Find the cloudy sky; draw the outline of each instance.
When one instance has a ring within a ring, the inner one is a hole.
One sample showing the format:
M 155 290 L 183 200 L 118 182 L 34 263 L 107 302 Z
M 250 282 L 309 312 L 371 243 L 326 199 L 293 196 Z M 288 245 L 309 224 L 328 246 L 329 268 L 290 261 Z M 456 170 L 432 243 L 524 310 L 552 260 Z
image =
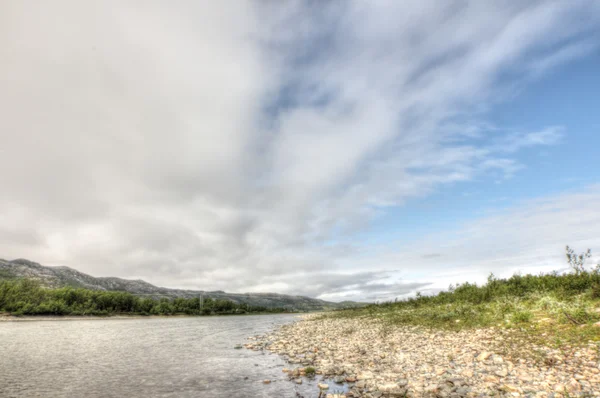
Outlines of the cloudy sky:
M 239 292 L 268 291 L 307 295 L 332 300 L 380 300 L 446 288 L 450 283 L 483 281 L 490 272 L 500 276 L 565 268 L 564 245 L 600 252 L 600 4 L 596 1 L 330 1 L 212 1 L 62 1 L 42 2 L 10 0 L 0 2 L 0 259 L 26 258 L 48 265 L 65 265 L 96 276 L 138 277 L 160 286 Z

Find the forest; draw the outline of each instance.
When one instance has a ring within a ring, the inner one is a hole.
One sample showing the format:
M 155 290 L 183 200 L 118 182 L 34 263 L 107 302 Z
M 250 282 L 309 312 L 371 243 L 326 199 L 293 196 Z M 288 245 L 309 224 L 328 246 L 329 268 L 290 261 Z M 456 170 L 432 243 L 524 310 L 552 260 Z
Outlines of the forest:
M 123 314 L 140 315 L 219 315 L 261 313 L 274 313 L 293 312 L 288 309 L 282 308 L 271 308 L 260 306 L 250 306 L 246 304 L 225 300 L 206 298 L 202 300 L 198 297 L 192 298 L 158 298 L 136 296 L 128 292 L 92 290 L 80 288 L 66 287 L 54 289 L 45 288 L 39 282 L 29 279 L 7 280 L 0 281 L 0 312 L 6 312 L 16 316 L 25 315 L 98 315 L 103 316 Z

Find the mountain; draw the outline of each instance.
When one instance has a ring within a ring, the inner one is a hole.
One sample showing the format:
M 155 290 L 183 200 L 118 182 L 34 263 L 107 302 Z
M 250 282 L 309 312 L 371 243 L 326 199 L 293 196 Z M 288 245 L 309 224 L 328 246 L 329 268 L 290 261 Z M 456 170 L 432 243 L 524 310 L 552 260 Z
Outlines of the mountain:
M 303 296 L 295 296 L 272 293 L 249 293 L 241 294 L 218 291 L 202 291 L 173 289 L 155 286 L 142 280 L 131 280 L 114 277 L 94 277 L 71 268 L 63 266 L 52 267 L 43 265 L 24 259 L 20 259 L 9 261 L 0 259 L 0 279 L 28 278 L 38 280 L 44 287 L 55 288 L 69 286 L 94 290 L 117 291 L 125 291 L 135 295 L 156 298 L 192 298 L 202 295 L 206 298 L 230 300 L 237 303 L 244 303 L 255 306 L 280 307 L 296 310 L 311 311 L 351 307 L 361 305 L 360 303 L 349 302 L 335 303 Z

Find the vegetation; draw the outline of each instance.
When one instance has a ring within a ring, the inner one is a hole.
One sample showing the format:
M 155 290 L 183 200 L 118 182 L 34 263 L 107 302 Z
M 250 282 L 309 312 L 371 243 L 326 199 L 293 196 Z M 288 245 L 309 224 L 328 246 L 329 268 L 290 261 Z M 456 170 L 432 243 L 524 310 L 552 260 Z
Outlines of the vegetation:
M 240 304 L 227 300 L 214 300 L 210 298 L 204 299 L 202 303 L 199 298 L 156 299 L 140 297 L 126 292 L 110 291 L 100 291 L 69 287 L 54 289 L 43 288 L 38 282 L 28 279 L 18 279 L 0 281 L 0 312 L 4 311 L 16 315 L 105 315 L 128 314 L 151 315 L 174 315 L 179 314 L 198 315 L 259 313 L 276 313 L 287 312 L 282 308 L 270 308 Z
M 305 375 L 310 377 L 315 375 L 316 371 L 315 367 L 309 366 L 304 369 L 305 373 Z
M 354 317 L 363 317 L 382 320 L 387 328 L 400 323 L 440 328 L 457 329 L 493 326 L 507 328 L 518 328 L 532 335 L 543 336 L 558 343 L 565 342 L 586 342 L 590 340 L 600 340 L 600 327 L 593 327 L 592 324 L 600 321 L 600 264 L 591 270 L 585 269 L 585 260 L 591 257 L 591 250 L 577 256 L 567 245 L 567 261 L 571 268 L 571 272 L 562 274 L 555 272 L 549 274 L 531 275 L 515 275 L 507 279 L 498 279 L 492 273 L 485 284 L 480 286 L 470 283 L 465 283 L 449 287 L 448 291 L 429 296 L 417 293 L 416 297 L 400 301 L 374 304 L 361 308 L 336 311 L 325 316 L 345 318 Z

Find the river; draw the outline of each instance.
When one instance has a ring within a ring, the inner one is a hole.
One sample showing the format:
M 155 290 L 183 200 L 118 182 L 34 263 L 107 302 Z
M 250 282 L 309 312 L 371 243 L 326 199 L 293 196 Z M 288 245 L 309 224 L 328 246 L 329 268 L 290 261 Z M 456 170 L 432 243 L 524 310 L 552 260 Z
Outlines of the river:
M 316 381 L 305 381 L 303 385 L 292 384 L 281 370 L 285 365 L 284 360 L 273 354 L 233 348 L 236 344 L 245 342 L 247 337 L 266 332 L 284 323 L 292 322 L 297 318 L 292 315 L 258 315 L 250 316 L 188 317 L 85 320 L 73 320 L 6 322 L 0 322 L 0 397 L 7 397 L 212 397 L 293 397 L 314 395 Z M 264 379 L 272 379 L 272 384 L 263 384 Z

